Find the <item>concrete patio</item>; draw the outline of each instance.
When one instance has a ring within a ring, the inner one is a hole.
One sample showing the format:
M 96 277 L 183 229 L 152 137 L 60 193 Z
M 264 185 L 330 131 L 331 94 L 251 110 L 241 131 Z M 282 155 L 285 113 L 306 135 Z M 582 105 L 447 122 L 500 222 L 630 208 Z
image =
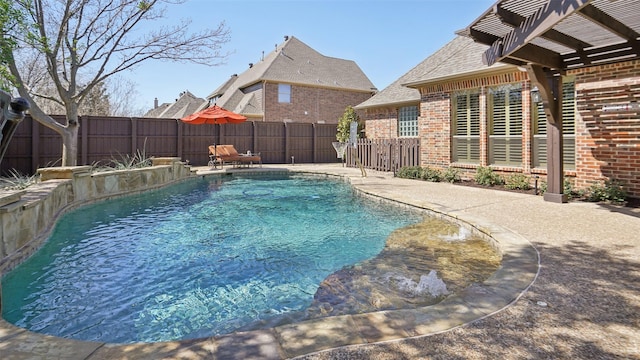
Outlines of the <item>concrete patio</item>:
M 487 281 L 448 298 L 438 305 L 411 310 L 385 311 L 320 319 L 268 329 L 201 339 L 147 344 L 111 344 L 70 340 L 36 334 L 0 321 L 0 351 L 3 359 L 35 359 L 39 358 L 94 359 L 128 358 L 133 359 L 186 358 L 255 359 L 308 358 L 313 359 L 354 358 L 485 358 L 491 356 L 510 358 L 575 358 L 585 354 L 598 358 L 616 357 L 638 358 L 640 354 L 640 335 L 637 330 L 640 323 L 640 251 L 637 240 L 640 233 L 640 210 L 590 203 L 555 204 L 546 202 L 538 196 L 394 178 L 391 173 L 369 172 L 367 177 L 362 177 L 359 170 L 334 164 L 319 165 L 271 166 L 224 171 L 298 171 L 346 177 L 358 190 L 370 195 L 425 209 L 437 216 L 448 217 L 490 235 L 499 245 L 504 254 L 502 267 Z M 211 171 L 203 167 L 197 172 L 204 176 Z

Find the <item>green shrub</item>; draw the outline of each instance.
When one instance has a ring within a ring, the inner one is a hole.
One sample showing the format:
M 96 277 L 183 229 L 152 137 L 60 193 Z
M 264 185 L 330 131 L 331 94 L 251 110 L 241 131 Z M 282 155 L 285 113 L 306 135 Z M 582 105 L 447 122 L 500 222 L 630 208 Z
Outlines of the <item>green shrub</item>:
M 397 177 L 403 178 L 414 179 L 418 179 L 422 178 L 423 170 L 421 167 L 417 166 L 412 166 L 410 167 L 401 167 L 396 174 Z
M 0 189 L 5 190 L 21 190 L 26 188 L 36 183 L 37 183 L 38 177 L 37 175 L 24 175 L 12 168 L 9 172 L 9 176 L 0 178 Z
M 428 167 L 424 167 L 423 170 L 421 178 L 424 180 L 434 182 L 440 182 L 442 178 L 442 173 L 440 170 L 436 169 L 432 169 Z
M 606 180 L 604 184 L 596 183 L 591 185 L 588 190 L 587 195 L 587 201 L 598 202 L 602 201 L 605 202 L 609 202 L 619 204 L 623 204 L 626 202 L 627 194 L 622 185 L 619 181 L 611 179 L 613 180 Z
M 548 186 L 547 182 L 545 181 L 540 181 L 539 184 L 539 194 L 542 195 L 547 192 Z
M 453 183 L 462 181 L 461 180 L 460 172 L 459 170 L 455 168 L 449 167 L 444 172 L 442 176 L 442 180 L 446 182 Z
M 582 191 L 575 191 L 571 182 L 569 179 L 565 178 L 563 184 L 563 194 L 567 195 L 567 197 L 569 200 L 582 197 L 584 195 Z M 548 186 L 547 182 L 545 181 L 541 181 L 539 187 L 539 194 L 542 195 L 547 192 Z
M 505 181 L 505 188 L 512 190 L 527 190 L 531 189 L 529 177 L 523 174 L 514 174 L 507 177 Z
M 564 180 L 563 187 L 564 194 L 566 194 L 568 199 L 570 200 L 576 198 L 580 198 L 584 196 L 584 191 L 578 191 L 574 190 L 572 182 L 569 179 L 565 178 Z
M 474 180 L 479 184 L 485 186 L 491 186 L 503 184 L 503 178 L 498 174 L 494 172 L 491 168 L 487 167 L 481 167 L 483 166 L 477 168 L 476 175 L 475 173 Z

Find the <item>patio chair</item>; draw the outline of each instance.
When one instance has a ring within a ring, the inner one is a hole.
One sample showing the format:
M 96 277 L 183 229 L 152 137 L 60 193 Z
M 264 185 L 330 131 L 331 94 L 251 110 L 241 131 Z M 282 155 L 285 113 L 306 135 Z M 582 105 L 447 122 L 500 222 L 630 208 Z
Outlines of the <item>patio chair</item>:
M 240 154 L 233 145 L 209 145 L 209 158 L 210 156 L 209 166 L 214 167 L 219 164 L 223 167 L 225 163 L 232 163 L 234 166 L 260 164 L 261 167 L 262 165 L 261 157 L 259 153 L 255 154 L 248 153 L 246 154 Z

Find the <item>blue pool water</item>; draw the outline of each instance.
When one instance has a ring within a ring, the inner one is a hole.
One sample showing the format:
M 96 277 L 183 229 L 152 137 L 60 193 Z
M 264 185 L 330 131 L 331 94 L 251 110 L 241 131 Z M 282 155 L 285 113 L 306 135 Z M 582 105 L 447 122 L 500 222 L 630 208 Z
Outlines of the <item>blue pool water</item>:
M 160 190 L 86 206 L 63 216 L 43 248 L 2 279 L 2 315 L 8 321 L 33 331 L 75 339 L 122 343 L 159 341 L 200 337 L 228 333 L 256 323 L 302 312 L 311 304 L 319 283 L 329 275 L 344 267 L 373 257 L 383 249 L 387 236 L 395 229 L 422 220 L 419 214 L 378 205 L 355 194 L 349 185 L 340 182 L 300 176 L 260 178 L 240 177 L 198 179 Z

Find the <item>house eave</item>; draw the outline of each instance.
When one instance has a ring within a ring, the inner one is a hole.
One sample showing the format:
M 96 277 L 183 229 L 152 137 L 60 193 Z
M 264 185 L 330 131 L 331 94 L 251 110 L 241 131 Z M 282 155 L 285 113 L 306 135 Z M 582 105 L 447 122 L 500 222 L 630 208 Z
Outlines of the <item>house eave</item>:
M 410 88 L 418 89 L 424 86 L 435 84 L 451 82 L 481 77 L 491 75 L 498 75 L 516 72 L 519 71 L 527 71 L 512 65 L 501 65 L 501 67 L 479 70 L 462 73 L 458 73 L 453 75 L 425 80 L 421 80 L 400 84 L 403 86 Z
M 405 106 L 419 105 L 421 101 L 422 100 L 419 99 L 415 100 L 411 100 L 395 102 L 392 102 L 376 104 L 362 106 L 356 105 L 358 106 L 354 106 L 354 109 L 359 110 L 365 110 L 381 108 L 397 108 Z
M 258 81 L 254 81 L 238 87 L 241 89 L 245 89 L 251 86 L 255 85 L 259 83 L 268 84 L 288 84 L 294 86 L 303 86 L 308 87 L 325 89 L 332 90 L 337 90 L 354 92 L 367 93 L 374 93 L 378 90 L 374 88 L 370 89 L 358 89 L 345 87 L 333 86 L 321 84 L 317 84 L 297 82 L 293 82 L 289 80 L 267 79 L 259 79 Z

